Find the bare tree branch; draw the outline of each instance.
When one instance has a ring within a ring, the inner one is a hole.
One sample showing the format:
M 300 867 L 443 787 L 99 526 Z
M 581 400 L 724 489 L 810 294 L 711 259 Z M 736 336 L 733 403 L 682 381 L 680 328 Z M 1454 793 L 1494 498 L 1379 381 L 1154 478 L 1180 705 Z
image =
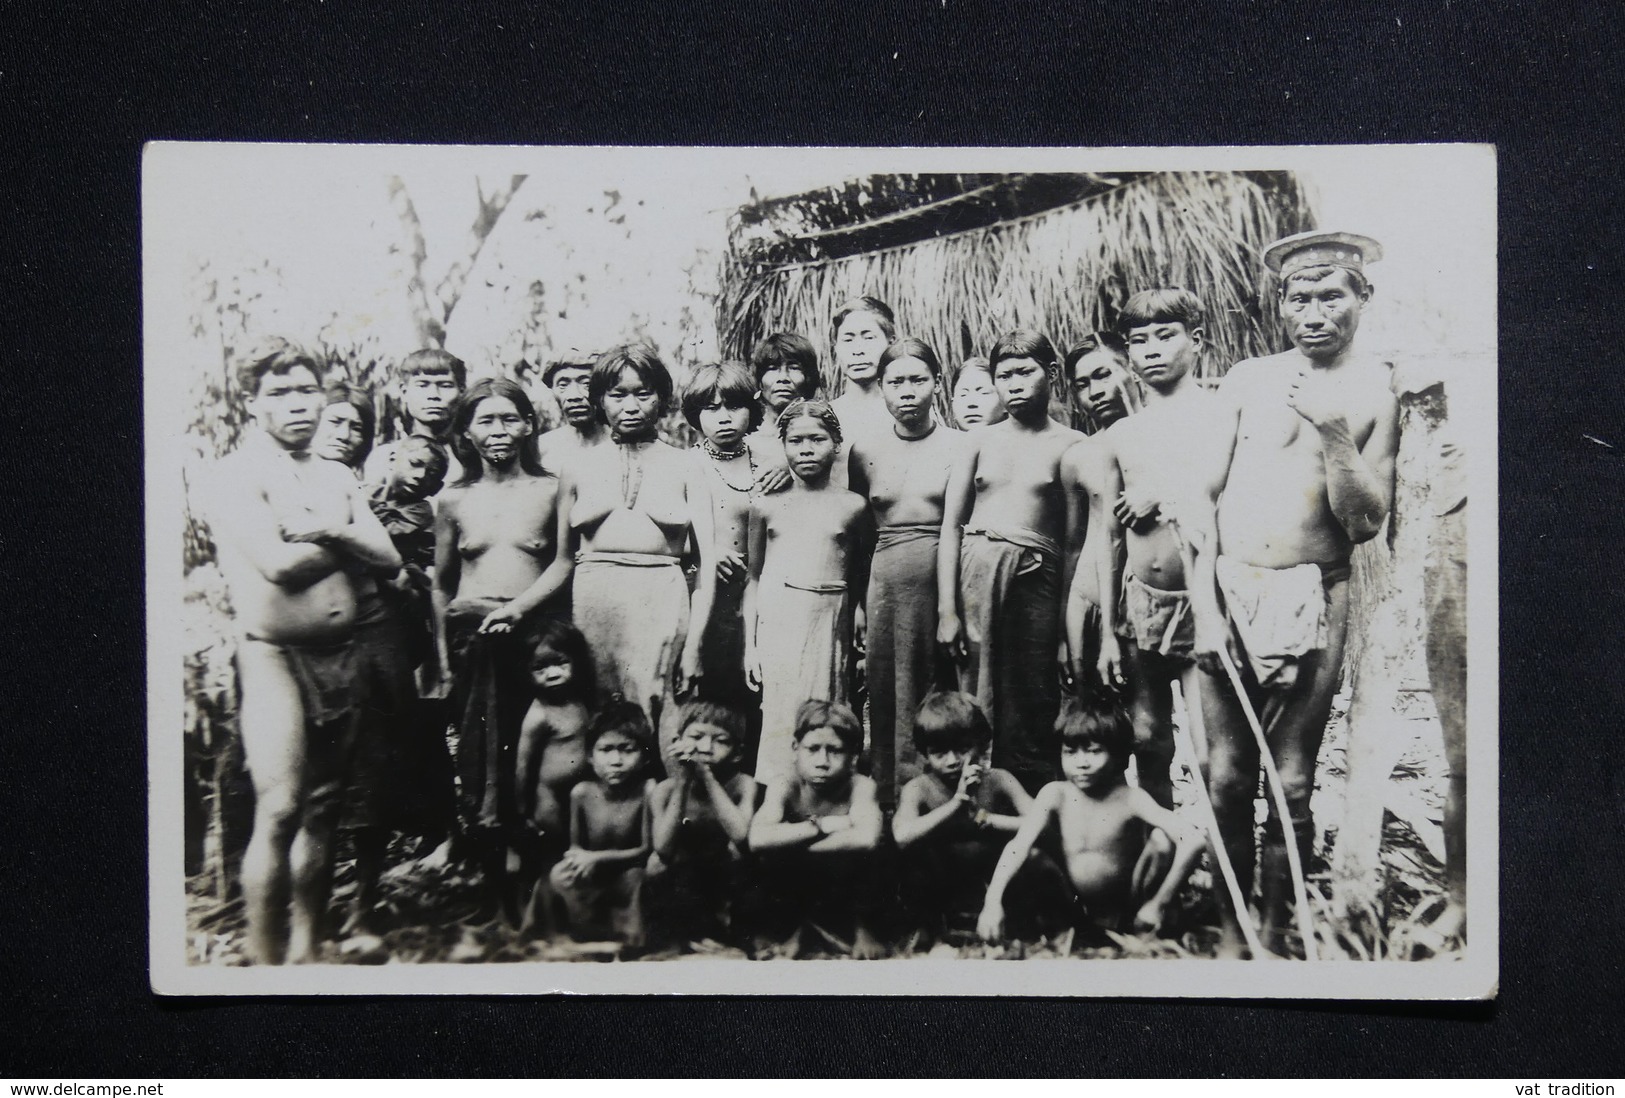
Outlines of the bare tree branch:
M 390 199 L 401 222 L 410 264 L 407 286 L 408 302 L 421 345 L 427 347 L 443 347 L 445 335 L 444 320 L 431 309 L 424 274 L 427 257 L 427 250 L 419 218 L 403 180 L 398 175 L 391 176 L 388 187 Z
M 514 195 L 528 176 L 516 173 L 505 187 L 487 196 L 477 178 L 476 185 L 479 209 L 469 231 L 461 258 L 449 265 L 445 275 L 435 288 L 435 299 L 440 308 L 439 318 L 443 325 L 448 323 L 486 240 Z

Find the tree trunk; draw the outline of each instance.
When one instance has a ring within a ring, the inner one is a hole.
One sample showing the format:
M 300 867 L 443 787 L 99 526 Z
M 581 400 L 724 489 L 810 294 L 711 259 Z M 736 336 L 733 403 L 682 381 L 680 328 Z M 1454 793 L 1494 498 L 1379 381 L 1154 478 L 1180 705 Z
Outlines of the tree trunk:
M 1351 686 L 1344 814 L 1337 836 L 1331 874 L 1338 914 L 1355 921 L 1379 915 L 1383 877 L 1381 853 L 1385 812 L 1409 803 L 1390 781 L 1395 767 L 1414 738 L 1415 722 L 1404 714 L 1404 694 L 1426 691 L 1427 678 L 1421 643 L 1424 633 L 1422 574 L 1430 525 L 1428 467 L 1437 415 L 1407 394 L 1401 398 L 1395 493 L 1391 517 L 1378 537 L 1355 550 L 1346 664 Z M 1428 821 L 1415 821 L 1412 828 L 1427 839 Z
M 421 347 L 443 348 L 446 340 L 446 328 L 487 239 L 527 175 L 513 175 L 502 189 L 487 195 L 476 179 L 479 209 L 470 228 L 460 255 L 450 263 L 430 294 L 427 270 L 428 255 L 420 220 L 404 181 L 398 176 L 391 176 L 388 187 L 390 199 L 401 222 L 410 269 L 406 288 L 408 303 Z

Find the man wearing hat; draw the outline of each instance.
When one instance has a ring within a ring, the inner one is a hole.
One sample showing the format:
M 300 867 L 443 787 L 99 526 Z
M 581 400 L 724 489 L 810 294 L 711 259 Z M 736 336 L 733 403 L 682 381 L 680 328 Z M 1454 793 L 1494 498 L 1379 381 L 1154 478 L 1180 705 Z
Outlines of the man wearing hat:
M 1315 833 L 1310 807 L 1316 759 L 1340 677 L 1348 612 L 1349 561 L 1353 547 L 1377 535 L 1392 502 L 1398 431 L 1388 363 L 1360 351 L 1355 336 L 1372 288 L 1363 267 L 1381 257 L 1381 246 L 1370 238 L 1343 232 L 1308 232 L 1278 240 L 1265 251 L 1265 263 L 1279 278 L 1278 308 L 1293 347 L 1280 354 L 1235 364 L 1220 387 L 1223 447 L 1210 488 L 1217 507 L 1180 517 L 1196 553 L 1191 594 L 1208 750 L 1209 788 L 1226 849 L 1245 894 L 1250 892 L 1254 862 L 1254 798 L 1261 764 L 1257 743 L 1224 664 L 1227 657 L 1240 673 L 1280 773 L 1301 864 L 1307 866 Z M 1259 904 L 1266 948 L 1284 949 L 1279 932 L 1291 925 L 1292 888 L 1283 828 L 1272 798 L 1261 849 Z M 1240 953 L 1239 924 L 1227 909 L 1225 951 Z

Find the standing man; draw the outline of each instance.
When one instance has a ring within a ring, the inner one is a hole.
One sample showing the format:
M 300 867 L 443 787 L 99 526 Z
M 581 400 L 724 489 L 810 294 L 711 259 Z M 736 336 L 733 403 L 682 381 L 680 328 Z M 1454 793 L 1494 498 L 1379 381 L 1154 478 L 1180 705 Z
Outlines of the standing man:
M 1182 535 L 1175 523 L 1183 501 L 1203 499 L 1211 474 L 1190 456 L 1212 454 L 1213 444 L 1201 440 L 1214 432 L 1217 398 L 1201 386 L 1194 373 L 1205 344 L 1205 311 L 1199 299 L 1186 289 L 1157 289 L 1138 292 L 1129 299 L 1118 322 L 1134 370 L 1147 389 L 1146 407 L 1137 415 L 1121 419 L 1098 437 L 1105 477 L 1104 498 L 1109 506 L 1096 544 L 1097 560 L 1086 563 L 1098 566 L 1102 621 L 1098 667 L 1102 682 L 1126 690 L 1134 729 L 1134 752 L 1139 786 L 1164 808 L 1174 807 L 1170 765 L 1174 757 L 1172 683 L 1179 680 L 1185 698 L 1197 698 L 1199 691 Z
M 1251 888 L 1254 859 L 1253 799 L 1259 778 L 1260 752 L 1222 661 L 1237 661 L 1283 783 L 1301 863 L 1307 865 L 1316 832 L 1310 810 L 1318 752 L 1340 676 L 1348 612 L 1350 557 L 1353 547 L 1376 536 L 1391 507 L 1398 434 L 1388 363 L 1362 352 L 1354 338 L 1372 290 L 1363 266 L 1380 258 L 1381 247 L 1371 238 L 1340 232 L 1310 232 L 1282 239 L 1265 250 L 1265 264 L 1279 276 L 1278 306 L 1293 346 L 1281 354 L 1235 364 L 1220 389 L 1223 421 L 1211 495 L 1217 502 L 1214 525 L 1203 527 L 1207 512 L 1196 508 L 1182 525 L 1198 551 L 1191 591 L 1208 747 L 1209 789 L 1227 851 L 1245 894 Z M 1265 943 L 1278 950 L 1289 919 L 1292 889 L 1283 830 L 1272 800 L 1260 855 L 1260 903 Z M 1240 953 L 1239 924 L 1222 894 L 1226 952 Z
M 462 480 L 463 469 L 451 443 L 452 408 L 467 385 L 467 368 L 462 360 L 441 349 L 428 348 L 413 352 L 403 359 L 396 371 L 409 434 L 434 440 L 446 452 L 449 462 L 446 484 Z M 363 479 L 371 486 L 388 483 L 398 442 L 391 442 L 374 448 L 365 466 Z
M 545 369 L 542 376 L 543 382 L 555 398 L 565 419 L 563 424 L 542 434 L 538 440 L 538 456 L 545 470 L 557 476 L 563 464 L 571 454 L 600 443 L 607 435 L 607 429 L 594 412 L 588 393 L 588 384 L 593 368 L 593 362 L 575 359 L 564 359 L 552 362 Z
M 1097 539 L 1105 532 L 1115 500 L 1106 499 L 1102 433 L 1133 410 L 1135 404 L 1125 345 L 1114 333 L 1100 332 L 1085 337 L 1068 350 L 1064 360 L 1077 421 L 1092 423 L 1095 432 L 1079 440 L 1063 455 L 1062 474 L 1064 489 L 1077 495 L 1077 506 L 1086 508 L 1087 520 L 1079 557 L 1082 567 L 1075 568 L 1065 610 L 1065 630 L 1073 689 L 1084 699 L 1098 687 L 1097 668 L 1101 635 L 1101 602 Z
M 1063 488 L 1061 468 L 1064 453 L 1084 435 L 1051 420 L 1048 413 L 1052 377 L 1058 362 L 1051 342 L 1039 332 L 1019 328 L 1001 337 L 989 352 L 994 384 L 1010 418 L 968 434 L 947 486 L 938 559 L 938 639 L 960 663 L 961 689 L 975 697 L 994 726 L 994 765 L 1012 771 L 1031 792 L 1055 778 L 1059 755 L 1054 725 L 1059 706 L 1058 657 L 1062 657 L 1062 595 L 1070 585 L 1083 518 L 1077 495 Z
M 850 489 L 867 499 L 877 534 L 860 621 L 860 635 L 867 650 L 866 677 L 870 701 L 871 760 L 883 807 L 894 808 L 898 788 L 918 774 L 919 760 L 914 738 L 915 715 L 925 695 L 950 684 L 938 671 L 937 626 L 937 558 L 948 478 L 968 436 L 940 425 L 932 413 L 943 372 L 937 353 L 922 341 L 904 338 L 881 354 L 878 365 L 879 386 L 895 424 L 890 432 L 853 443 L 850 453 Z
M 241 737 L 255 793 L 255 819 L 241 868 L 251 956 L 262 963 L 313 961 L 331 889 L 334 838 L 355 746 L 357 689 L 353 643 L 357 599 L 351 576 L 373 568 L 400 568 L 400 559 L 349 469 L 308 451 L 322 410 L 321 368 L 310 354 L 278 338 L 241 365 L 238 376 L 254 425 L 238 449 L 218 462 L 208 512 L 217 541 L 219 564 L 230 588 L 238 638 L 237 663 L 241 695 Z

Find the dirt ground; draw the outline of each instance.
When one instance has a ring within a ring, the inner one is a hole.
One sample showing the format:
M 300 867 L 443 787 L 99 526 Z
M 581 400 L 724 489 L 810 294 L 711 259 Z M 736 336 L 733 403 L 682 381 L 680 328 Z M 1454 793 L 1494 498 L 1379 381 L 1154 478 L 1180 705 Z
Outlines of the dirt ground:
M 1435 914 L 1443 896 L 1441 827 L 1445 769 L 1437 722 L 1426 696 L 1402 696 L 1402 714 L 1411 738 L 1391 778 L 1383 846 L 1382 926 L 1358 931 L 1331 920 L 1330 858 L 1340 817 L 1348 731 L 1346 696 L 1339 696 L 1323 743 L 1313 806 L 1319 832 L 1308 875 L 1322 956 L 1401 959 L 1431 956 L 1410 929 Z M 501 921 L 478 922 L 478 879 L 465 868 L 430 855 L 419 858 L 409 841 L 395 840 L 381 884 L 382 905 L 375 930 L 323 943 L 322 960 L 339 964 L 607 961 L 625 958 L 617 944 L 528 939 Z M 942 958 L 1175 958 L 1212 956 L 1217 936 L 1211 874 L 1205 860 L 1182 893 L 1183 916 L 1178 937 L 1156 939 L 1117 935 L 1086 942 L 1069 933 L 1058 939 L 993 946 L 974 941 L 967 930 L 930 945 L 911 934 L 894 943 L 892 956 Z M 222 901 L 209 894 L 207 880 L 198 876 L 187 883 L 188 958 L 193 964 L 244 965 L 241 898 Z M 640 960 L 659 961 L 747 956 L 742 950 L 704 941 L 678 950 L 641 954 Z M 353 862 L 347 850 L 340 850 L 333 909 L 342 911 L 354 890 Z M 1182 809 L 1192 805 L 1196 790 L 1188 771 L 1176 763 L 1175 798 Z M 800 954 L 804 957 L 839 957 L 845 942 L 814 938 Z M 1260 821 L 1265 810 L 1262 796 L 1256 804 Z

